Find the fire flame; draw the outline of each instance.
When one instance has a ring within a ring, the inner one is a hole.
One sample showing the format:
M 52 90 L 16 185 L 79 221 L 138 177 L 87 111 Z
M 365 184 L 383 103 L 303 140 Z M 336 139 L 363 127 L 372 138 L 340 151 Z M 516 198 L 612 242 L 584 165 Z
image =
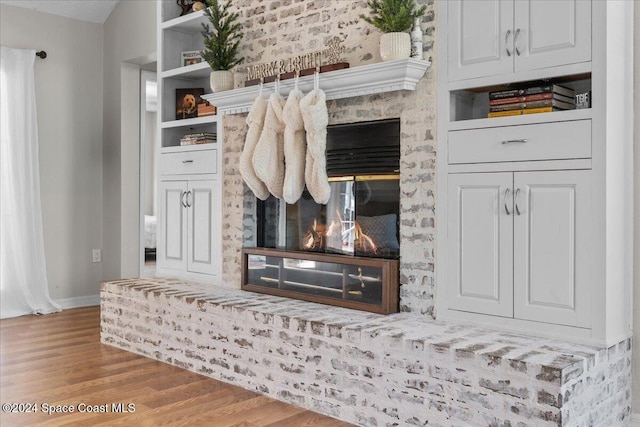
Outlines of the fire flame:
M 374 241 L 369 236 L 362 232 L 361 226 L 355 221 L 355 234 L 354 238 L 357 247 L 359 247 L 361 251 L 366 252 L 371 252 L 375 254 L 377 253 L 377 247 Z
M 336 212 L 338 220 L 333 220 L 328 226 L 324 224 L 319 224 L 315 218 L 311 227 L 306 232 L 302 242 L 303 249 L 310 250 L 324 249 L 327 238 L 338 238 L 342 240 L 343 236 L 347 236 L 351 230 L 348 223 L 343 220 L 339 212 Z M 377 246 L 371 237 L 364 233 L 361 227 L 356 220 L 353 227 L 353 243 L 355 248 L 359 251 L 377 254 Z

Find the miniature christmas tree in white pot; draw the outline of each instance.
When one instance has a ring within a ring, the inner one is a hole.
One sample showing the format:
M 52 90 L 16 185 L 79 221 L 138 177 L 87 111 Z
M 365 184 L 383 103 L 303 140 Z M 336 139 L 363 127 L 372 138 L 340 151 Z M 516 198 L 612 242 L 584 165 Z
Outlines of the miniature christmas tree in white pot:
M 231 69 L 244 59 L 238 57 L 238 48 L 242 36 L 241 25 L 238 21 L 239 16 L 238 12 L 230 12 L 231 1 L 221 2 L 217 0 L 207 0 L 207 6 L 204 10 L 211 24 L 211 30 L 208 24 L 202 24 L 203 28 L 204 46 L 203 57 L 209 64 L 212 70 L 210 80 L 211 88 L 214 93 L 234 88 L 234 77 Z
M 426 11 L 426 5 L 416 9 L 416 5 L 415 0 L 368 0 L 367 4 L 370 9 L 370 16 L 361 15 L 360 18 L 384 32 L 381 36 L 380 43 L 380 54 L 384 62 L 385 61 L 397 59 L 409 58 L 411 53 L 411 40 L 408 32 L 414 22 L 415 18 L 421 16 Z

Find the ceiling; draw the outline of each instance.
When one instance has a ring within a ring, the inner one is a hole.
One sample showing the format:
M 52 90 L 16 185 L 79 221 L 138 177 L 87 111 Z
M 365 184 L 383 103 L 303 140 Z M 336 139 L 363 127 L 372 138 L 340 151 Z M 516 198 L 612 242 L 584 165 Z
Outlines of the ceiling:
M 0 3 L 15 6 L 26 8 L 46 13 L 72 18 L 85 21 L 103 24 L 112 12 L 119 0 L 23 0 L 0 0 Z

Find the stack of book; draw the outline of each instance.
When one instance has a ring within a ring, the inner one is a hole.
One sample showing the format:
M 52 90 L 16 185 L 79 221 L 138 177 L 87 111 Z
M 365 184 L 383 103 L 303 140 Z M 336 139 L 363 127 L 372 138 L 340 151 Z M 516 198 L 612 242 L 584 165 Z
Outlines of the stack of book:
M 560 85 L 550 83 L 537 85 L 524 88 L 495 91 L 489 93 L 489 101 L 490 111 L 488 115 L 489 118 L 527 114 L 544 113 L 548 112 L 575 109 L 575 105 L 574 90 Z
M 212 143 L 216 142 L 216 134 L 209 132 L 203 132 L 199 133 L 185 134 L 180 140 L 180 145 L 182 146 L 198 144 Z

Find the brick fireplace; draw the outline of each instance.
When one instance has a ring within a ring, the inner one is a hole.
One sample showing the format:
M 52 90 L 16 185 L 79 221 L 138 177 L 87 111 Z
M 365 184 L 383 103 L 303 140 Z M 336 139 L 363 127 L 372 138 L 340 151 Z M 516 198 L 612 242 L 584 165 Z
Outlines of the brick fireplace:
M 399 180 L 400 194 L 399 217 L 399 241 L 401 256 L 399 262 L 400 301 L 399 308 L 403 311 L 432 315 L 434 310 L 434 266 L 435 208 L 434 199 L 435 181 L 435 97 L 432 74 L 431 70 L 419 83 L 416 92 L 393 92 L 382 95 L 373 95 L 328 102 L 330 124 L 340 124 L 399 118 L 400 124 L 400 161 Z M 246 133 L 245 114 L 224 116 L 222 124 L 224 128 L 223 223 L 223 279 L 225 286 L 236 287 L 241 282 L 241 251 L 243 247 L 257 247 L 258 233 L 255 213 L 257 208 L 255 197 L 244 185 L 237 166 Z

